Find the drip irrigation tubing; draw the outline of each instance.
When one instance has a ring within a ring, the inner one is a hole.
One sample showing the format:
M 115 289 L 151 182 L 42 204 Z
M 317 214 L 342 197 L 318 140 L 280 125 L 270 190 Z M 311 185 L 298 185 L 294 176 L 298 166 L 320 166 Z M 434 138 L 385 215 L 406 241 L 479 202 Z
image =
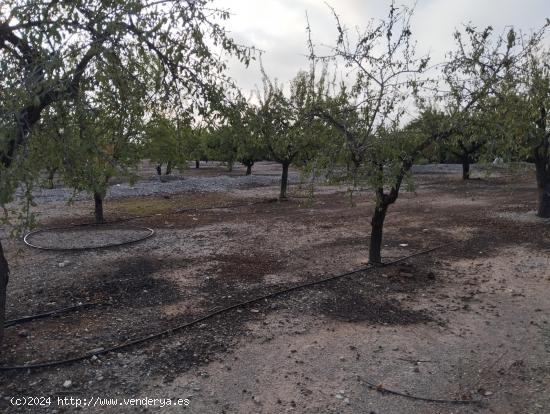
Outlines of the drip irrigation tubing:
M 126 227 L 122 230 L 147 231 L 147 234 L 138 238 L 121 242 L 116 242 L 95 246 L 71 247 L 54 247 L 42 246 L 34 244 L 29 241 L 29 237 L 38 234 L 51 231 L 72 229 L 79 226 L 68 226 L 66 227 L 56 227 L 40 229 L 27 233 L 23 238 L 23 242 L 28 246 L 39 250 L 58 251 L 85 251 L 118 247 L 133 244 L 147 239 L 153 236 L 155 233 L 153 229 L 146 227 Z M 94 226 L 103 227 L 105 224 L 86 224 L 89 226 Z
M 153 334 L 128 341 L 106 348 L 101 348 L 73 357 L 61 360 L 48 361 L 30 364 L 7 366 L 0 366 L 0 371 L 26 370 L 44 368 L 68 364 L 85 360 L 94 356 L 97 356 L 120 350 L 160 338 L 192 326 L 204 321 L 238 308 L 239 308 L 287 293 L 324 283 L 374 269 L 387 266 L 391 266 L 401 262 L 418 256 L 427 254 L 458 242 L 449 243 L 411 254 L 396 260 L 384 263 L 380 266 L 367 265 L 367 266 L 359 269 L 308 282 L 303 283 L 282 289 L 225 307 L 221 309 L 210 312 L 203 316 L 193 320 L 164 330 Z
M 58 309 L 50 311 L 29 316 L 26 316 L 15 319 L 9 320 L 4 323 L 5 328 L 25 323 L 39 319 L 47 318 L 48 317 L 77 310 L 91 307 L 99 305 L 98 303 L 83 303 Z
M 224 206 L 224 205 L 199 208 L 193 208 L 179 209 L 175 211 L 166 213 L 159 213 L 135 216 L 107 221 L 100 224 L 96 223 L 87 223 L 73 224 L 69 226 L 55 227 L 45 228 L 29 232 L 23 237 L 23 242 L 28 246 L 39 250 L 58 251 L 84 251 L 104 249 L 124 246 L 140 242 L 153 236 L 155 233 L 153 229 L 146 227 L 131 227 L 125 228 L 131 230 L 145 230 L 149 233 L 143 237 L 124 242 L 112 243 L 96 246 L 72 247 L 65 248 L 55 247 L 48 247 L 36 245 L 30 242 L 29 238 L 37 234 L 50 231 L 65 230 L 81 227 L 108 227 L 109 225 L 121 223 L 147 218 L 180 214 L 188 212 L 228 208 L 235 208 L 254 205 L 271 203 L 277 201 L 277 199 L 267 199 L 248 203 L 241 203 Z
M 385 393 L 403 397 L 411 399 L 416 400 L 435 403 L 454 404 L 460 405 L 462 404 L 466 405 L 467 404 L 479 405 L 481 402 L 478 400 L 452 399 L 441 399 L 419 396 L 402 392 L 387 388 L 382 385 L 376 385 L 368 380 L 362 379 L 367 385 L 370 388 L 379 392 L 383 394 Z

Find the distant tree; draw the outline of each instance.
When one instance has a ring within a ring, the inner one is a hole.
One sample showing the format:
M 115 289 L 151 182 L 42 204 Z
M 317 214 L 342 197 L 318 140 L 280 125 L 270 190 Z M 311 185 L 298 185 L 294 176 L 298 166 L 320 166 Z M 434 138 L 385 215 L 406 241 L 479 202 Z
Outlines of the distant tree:
M 166 165 L 165 175 L 170 175 L 174 166 L 181 166 L 185 158 L 183 150 L 183 142 L 180 138 L 180 128 L 178 128 L 177 122 L 167 117 L 160 114 L 154 114 L 151 119 L 147 124 L 145 128 L 143 147 L 143 156 L 151 161 L 156 167 L 158 175 L 162 175 L 162 166 Z
M 246 167 L 246 175 L 251 175 L 253 165 L 258 161 L 265 159 L 267 155 L 267 151 L 264 140 L 262 138 L 260 129 L 261 127 L 260 119 L 258 115 L 258 108 L 248 102 L 239 94 L 224 111 L 226 117 L 233 129 L 236 146 L 236 159 Z
M 117 176 L 131 176 L 140 158 L 139 149 L 137 144 L 143 132 L 143 109 L 141 105 L 140 87 L 139 83 L 135 83 L 131 77 L 112 78 L 108 76 L 110 72 L 107 67 L 102 76 L 96 77 L 92 89 L 88 89 L 88 82 L 84 83 L 74 104 L 71 116 L 66 118 L 66 126 L 63 130 L 64 142 L 69 147 L 62 168 L 63 180 L 78 191 L 90 192 L 94 199 L 95 220 L 98 224 L 104 222 L 103 201 L 106 195 L 110 178 Z
M 309 74 L 305 72 L 299 72 L 291 82 L 289 97 L 285 95 L 284 88 L 275 81 L 271 81 L 263 70 L 263 93 L 258 90 L 259 109 L 257 113 L 260 133 L 269 157 L 282 166 L 282 171 L 279 200 L 287 200 L 289 166 L 299 160 L 306 161 L 308 150 L 313 145 L 315 138 L 310 128 L 311 124 L 311 88 Z
M 204 129 L 199 126 L 193 127 L 187 123 L 186 126 L 182 131 L 182 140 L 183 152 L 187 160 L 194 161 L 197 169 L 200 167 L 200 161 L 207 159 L 205 138 Z
M 238 129 L 229 123 L 225 122 L 223 124 L 209 128 L 205 134 L 205 141 L 206 153 L 209 159 L 219 161 L 225 164 L 229 172 L 233 171 L 233 166 L 237 159 L 238 143 Z

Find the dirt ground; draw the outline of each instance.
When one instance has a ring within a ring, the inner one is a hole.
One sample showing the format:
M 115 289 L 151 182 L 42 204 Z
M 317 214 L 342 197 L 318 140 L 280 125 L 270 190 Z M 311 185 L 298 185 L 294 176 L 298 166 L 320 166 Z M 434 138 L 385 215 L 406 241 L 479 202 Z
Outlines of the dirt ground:
M 458 174 L 430 173 L 416 174 L 416 192 L 403 192 L 386 219 L 383 257 L 388 261 L 437 246 L 442 248 L 391 266 L 369 270 L 234 309 L 168 335 L 115 352 L 58 367 L 0 372 L 0 412 L 44 412 L 335 413 L 550 413 L 550 222 L 535 218 L 535 179 L 529 172 L 502 172 L 461 183 Z M 41 251 L 25 247 L 21 241 L 8 242 L 6 248 L 11 267 L 7 315 L 10 319 L 82 303 L 91 305 L 58 315 L 7 328 L 0 356 L 0 365 L 8 366 L 69 358 L 145 336 L 188 322 L 208 313 L 283 288 L 364 267 L 366 263 L 372 196 L 367 192 L 356 193 L 352 203 L 344 187 L 319 187 L 313 200 L 303 195 L 308 192 L 293 185 L 289 202 L 275 202 L 277 187 L 252 187 L 220 193 L 189 193 L 170 196 L 108 200 L 106 216 L 109 220 L 137 218 L 123 223 L 153 228 L 156 235 L 142 242 L 112 249 L 75 252 Z M 84 223 L 91 219 L 90 203 L 80 202 L 68 207 L 61 203 L 38 206 L 45 227 Z M 123 398 L 189 399 L 187 407 L 124 406 Z M 15 396 L 52 397 L 50 406 L 13 406 L 9 400 Z M 93 401 L 91 408 L 58 405 L 58 396 Z M 388 393 L 385 389 L 431 399 L 474 401 L 466 404 L 424 401 Z M 94 239 L 92 227 L 79 227 L 83 239 Z M 117 398 L 117 406 L 99 406 L 106 398 Z M 204 169 L 204 175 L 224 174 L 224 170 Z M 56 242 L 55 238 L 42 237 L 41 243 Z M 113 237 L 109 231 L 98 237 Z

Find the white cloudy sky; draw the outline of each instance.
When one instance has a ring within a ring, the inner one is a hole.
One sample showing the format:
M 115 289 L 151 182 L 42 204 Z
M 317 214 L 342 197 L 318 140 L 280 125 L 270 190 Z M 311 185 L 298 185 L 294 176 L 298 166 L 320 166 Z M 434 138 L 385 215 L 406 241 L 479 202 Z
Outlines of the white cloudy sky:
M 305 14 L 307 10 L 312 30 L 314 42 L 318 45 L 325 44 L 334 44 L 336 33 L 334 21 L 327 3 L 334 7 L 343 22 L 348 28 L 363 27 L 372 18 L 382 18 L 388 14 L 390 0 L 330 0 L 326 2 L 322 0 L 213 0 L 217 7 L 230 10 L 232 15 L 226 26 L 236 40 L 247 45 L 254 45 L 265 52 L 262 59 L 269 75 L 285 82 L 294 77 L 298 70 L 307 68 L 306 23 Z M 452 32 L 466 22 L 471 22 L 480 28 L 491 24 L 499 33 L 505 26 L 512 25 L 525 31 L 542 26 L 546 17 L 550 17 L 550 0 L 417 0 L 412 25 L 413 34 L 418 43 L 418 51 L 429 52 L 433 63 L 442 61 L 446 51 L 453 47 Z M 242 65 L 232 62 L 230 72 L 240 86 L 245 90 L 252 90 L 256 85 L 261 84 L 259 65 L 253 62 L 250 68 L 244 69 Z M 410 0 L 397 0 L 396 5 L 403 4 L 411 6 L 415 3 Z

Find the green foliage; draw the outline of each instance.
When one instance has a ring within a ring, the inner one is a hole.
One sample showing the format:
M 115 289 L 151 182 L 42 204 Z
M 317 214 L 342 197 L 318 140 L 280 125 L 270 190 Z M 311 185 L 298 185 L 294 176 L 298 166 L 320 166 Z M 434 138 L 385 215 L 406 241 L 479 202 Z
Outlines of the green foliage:
M 154 114 L 152 118 L 146 125 L 142 143 L 143 147 L 142 151 L 143 157 L 148 159 L 152 162 L 160 165 L 169 163 L 172 165 L 182 168 L 185 164 L 186 160 L 182 137 L 184 128 L 178 128 L 177 123 L 159 114 Z
M 247 65 L 251 56 L 251 49 L 240 46 L 227 36 L 221 22 L 229 17 L 228 12 L 209 8 L 210 0 L 160 2 L 141 0 L 118 1 L 80 0 L 68 2 L 40 2 L 21 0 L 7 0 L 2 3 L 0 27 L 0 201 L 3 205 L 11 200 L 19 184 L 29 181 L 31 172 L 38 174 L 38 168 L 26 168 L 31 145 L 30 138 L 34 135 L 43 135 L 60 129 L 47 123 L 62 116 L 54 111 L 47 116 L 48 109 L 58 105 L 64 106 L 63 120 L 68 123 L 63 129 L 75 146 L 81 145 L 80 149 L 70 146 L 71 171 L 80 176 L 72 182 L 79 188 L 91 188 L 90 179 L 83 180 L 84 175 L 101 181 L 113 173 L 127 170 L 126 166 L 132 164 L 134 141 L 139 139 L 140 120 L 138 108 L 159 107 L 177 108 L 189 114 L 202 113 L 221 102 L 228 79 L 225 75 L 226 61 L 223 52 L 231 53 Z M 43 137 L 40 142 L 47 142 L 44 151 L 50 154 L 56 146 L 55 139 Z M 61 161 L 51 156 L 47 164 L 56 165 Z M 110 100 L 109 90 L 116 90 L 117 100 Z M 125 106 L 131 100 L 130 117 Z M 108 101 L 100 102 L 99 95 Z M 40 125 L 40 132 L 33 132 Z
M 279 163 L 284 164 L 298 163 L 303 164 L 311 160 L 316 152 L 316 133 L 322 125 L 318 123 L 312 128 L 313 117 L 311 116 L 312 90 L 310 83 L 311 80 L 307 72 L 299 72 L 290 84 L 290 93 L 288 97 L 284 94 L 284 87 L 275 81 L 271 81 L 263 70 L 263 93 L 258 91 L 257 96 L 260 103 L 257 113 L 259 133 L 269 157 Z
M 332 53 L 350 69 L 348 77 L 353 80 L 351 84 L 342 82 L 338 85 L 318 82 L 316 88 L 314 110 L 315 115 L 341 133 L 333 147 L 339 148 L 343 139 L 345 143 L 345 155 L 340 151 L 330 152 L 327 156 L 334 155 L 333 164 L 345 159 L 350 165 L 343 176 L 355 186 L 364 183 L 376 189 L 377 197 L 384 198 L 384 189 L 390 187 L 393 201 L 414 158 L 426 144 L 426 139 L 412 129 L 402 130 L 401 123 L 411 102 L 407 99 L 421 83 L 416 76 L 424 70 L 428 62 L 426 57 L 416 58 L 410 27 L 411 10 L 405 8 L 397 9 L 392 3 L 388 19 L 379 22 L 371 21 L 364 32 L 360 33 L 356 40 L 350 39 L 347 29 L 341 24 L 338 16 L 334 13 L 339 36 Z M 314 64 L 319 61 L 312 46 L 311 55 Z
M 206 153 L 209 160 L 214 160 L 222 162 L 227 165 L 229 170 L 231 170 L 237 158 L 237 154 L 238 146 L 237 141 L 239 137 L 237 128 L 231 125 L 222 125 L 208 130 L 204 133 Z

